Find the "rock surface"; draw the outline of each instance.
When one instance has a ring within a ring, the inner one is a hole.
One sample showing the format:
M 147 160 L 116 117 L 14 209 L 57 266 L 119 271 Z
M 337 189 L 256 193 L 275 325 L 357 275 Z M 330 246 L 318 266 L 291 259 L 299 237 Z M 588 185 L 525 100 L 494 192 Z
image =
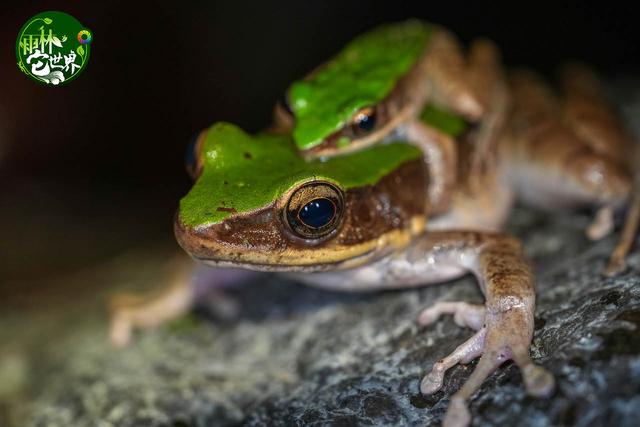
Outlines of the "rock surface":
M 97 319 L 75 327 L 75 333 L 55 342 L 43 355 L 34 399 L 29 406 L 27 426 L 116 426 L 351 425 L 437 425 L 447 407 L 448 396 L 460 386 L 474 366 L 456 367 L 446 376 L 444 389 L 428 399 L 418 393 L 419 380 L 437 359 L 449 353 L 472 333 L 445 319 L 423 330 L 414 322 L 420 310 L 438 299 L 481 301 L 474 279 L 468 277 L 451 283 L 414 290 L 363 295 L 345 295 L 312 289 L 274 277 L 242 286 L 235 293 L 244 309 L 239 319 L 220 322 L 201 315 L 140 336 L 131 348 L 115 352 L 105 341 L 104 322 Z M 602 279 L 599 273 L 616 238 L 611 237 L 592 245 L 581 233 L 589 218 L 585 215 L 549 217 L 520 209 L 511 224 L 511 231 L 523 238 L 537 270 L 538 295 L 537 324 L 532 356 L 555 373 L 559 387 L 551 399 L 528 398 L 515 365 L 506 365 L 490 378 L 471 402 L 475 425 L 636 425 L 640 399 L 640 254 L 630 256 L 631 270 L 614 279 Z
M 105 315 L 100 311 L 106 292 L 82 310 L 76 306 L 55 333 L 45 326 L 47 317 L 26 319 L 1 313 L 0 333 L 19 335 L 30 328 L 39 330 L 24 348 L 1 352 L 0 383 L 7 387 L 8 380 L 25 383 L 21 398 L 12 400 L 19 426 L 148 426 L 377 425 L 439 425 L 452 392 L 458 389 L 476 364 L 455 367 L 446 375 L 443 390 L 430 397 L 420 396 L 418 382 L 433 364 L 472 334 L 446 318 L 428 328 L 419 328 L 415 320 L 420 310 L 438 300 L 482 301 L 474 280 L 470 277 L 440 285 L 413 290 L 362 295 L 340 294 L 309 288 L 273 277 L 244 285 L 232 291 L 243 309 L 237 320 L 217 320 L 205 307 L 194 316 L 139 336 L 133 346 L 118 352 L 107 344 Z M 533 359 L 556 374 L 557 391 L 549 400 L 527 397 L 517 367 L 508 363 L 492 376 L 470 402 L 474 425 L 499 426 L 637 426 L 640 407 L 640 252 L 630 255 L 628 272 L 608 280 L 599 275 L 616 240 L 614 235 L 596 243 L 589 242 L 582 233 L 589 220 L 588 214 L 547 214 L 519 208 L 514 214 L 508 230 L 523 239 L 537 275 L 536 329 L 532 351 Z M 153 276 L 143 272 L 157 270 L 162 261 L 152 251 L 137 258 L 73 279 L 82 282 L 122 282 L 137 274 L 141 282 Z M 638 91 L 620 91 L 619 98 L 629 101 L 628 113 L 638 112 Z M 2 391 L 0 387 L 0 426 L 3 419 Z M 17 356 L 22 350 L 29 354 L 24 360 Z

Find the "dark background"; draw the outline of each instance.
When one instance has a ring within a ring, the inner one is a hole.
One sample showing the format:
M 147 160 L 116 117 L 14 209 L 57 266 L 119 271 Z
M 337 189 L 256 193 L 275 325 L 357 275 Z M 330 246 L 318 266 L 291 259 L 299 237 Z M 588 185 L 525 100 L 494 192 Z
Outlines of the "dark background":
M 577 58 L 591 63 L 608 78 L 635 74 L 640 67 L 638 8 L 601 2 L 547 5 L 536 2 L 514 2 L 509 6 L 475 2 L 428 1 L 416 2 L 317 2 L 300 0 L 281 2 L 188 2 L 170 3 L 115 1 L 102 3 L 61 1 L 25 2 L 0 6 L 0 182 L 0 285 L 19 278 L 68 272 L 152 239 L 170 241 L 172 218 L 177 202 L 190 186 L 182 164 L 185 145 L 193 134 L 217 120 L 232 121 L 253 132 L 269 123 L 272 105 L 292 80 L 300 77 L 330 56 L 355 35 L 379 23 L 417 17 L 447 26 L 466 42 L 480 34 L 496 40 L 508 65 L 527 65 L 551 76 L 554 66 L 566 59 Z M 78 79 L 64 87 L 42 87 L 21 74 L 15 64 L 15 41 L 20 27 L 30 16 L 45 10 L 60 10 L 71 14 L 94 32 L 90 65 Z

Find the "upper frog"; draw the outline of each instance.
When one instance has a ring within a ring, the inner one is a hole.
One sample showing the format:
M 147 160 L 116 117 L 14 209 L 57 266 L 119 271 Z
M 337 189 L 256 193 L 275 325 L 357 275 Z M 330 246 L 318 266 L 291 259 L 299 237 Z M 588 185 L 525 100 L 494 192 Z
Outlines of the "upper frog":
M 444 28 L 414 20 L 380 26 L 354 39 L 330 60 L 317 68 L 303 79 L 292 84 L 285 95 L 285 102 L 276 106 L 273 129 L 282 133 L 291 133 L 298 149 L 305 158 L 325 158 L 359 150 L 381 142 L 403 140 L 422 147 L 425 153 L 433 150 L 425 146 L 435 138 L 426 136 L 434 131 L 454 139 L 465 131 L 469 122 L 478 122 L 483 115 L 484 107 L 467 74 L 465 60 L 455 37 Z M 436 183 L 434 188 L 440 188 L 440 183 Z M 442 203 L 435 201 L 434 206 Z
M 426 207 L 424 163 L 417 148 L 401 142 L 381 145 L 324 161 L 305 161 L 299 154 L 294 143 L 289 136 L 264 134 L 250 136 L 232 124 L 218 123 L 202 133 L 195 149 L 197 181 L 191 190 L 181 201 L 175 225 L 176 235 L 181 246 L 193 256 L 211 264 L 274 270 L 306 269 L 321 270 L 343 262 L 367 259 L 385 249 L 404 245 L 424 229 Z
M 328 139 L 335 139 L 336 145 L 348 145 L 352 139 L 358 137 L 361 130 L 365 132 L 381 124 L 381 118 L 379 113 L 375 123 L 364 114 L 359 120 L 356 116 L 359 111 L 378 104 L 390 94 L 400 79 L 408 73 L 421 57 L 427 47 L 431 32 L 430 27 L 419 21 L 412 20 L 403 23 L 381 26 L 354 39 L 336 56 L 302 80 L 292 84 L 288 93 L 289 106 L 295 118 L 293 137 L 299 150 L 308 150 L 321 144 Z

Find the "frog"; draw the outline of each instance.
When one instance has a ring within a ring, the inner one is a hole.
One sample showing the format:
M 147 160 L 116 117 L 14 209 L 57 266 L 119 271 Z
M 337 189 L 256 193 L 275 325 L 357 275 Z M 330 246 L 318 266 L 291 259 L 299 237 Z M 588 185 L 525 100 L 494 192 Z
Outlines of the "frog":
M 463 427 L 472 421 L 468 403 L 485 380 L 509 359 L 519 367 L 528 394 L 543 398 L 551 395 L 556 385 L 552 372 L 534 362 L 529 353 L 534 331 L 535 278 L 520 241 L 502 231 L 515 200 L 555 211 L 586 204 L 598 210 L 586 234 L 595 240 L 613 231 L 613 211 L 629 205 L 621 240 L 610 260 L 608 274 L 615 274 L 624 268 L 624 258 L 634 239 L 640 210 L 628 155 L 633 139 L 604 94 L 603 86 L 591 70 L 575 63 L 564 67 L 561 76 L 562 96 L 555 93 L 543 79 L 529 70 L 504 71 L 495 45 L 486 39 L 472 41 L 467 56 L 453 35 L 439 26 L 414 20 L 381 26 L 355 39 L 331 60 L 291 86 L 284 102 L 275 106 L 273 126 L 252 136 L 233 124 L 218 122 L 199 134 L 188 150 L 188 170 L 196 183 L 180 202 L 174 222 L 175 239 L 189 256 L 209 268 L 215 285 L 237 282 L 253 274 L 278 273 L 312 286 L 348 292 L 411 288 L 453 280 L 469 273 L 475 276 L 485 299 L 484 304 L 440 300 L 416 315 L 420 325 L 432 325 L 445 315 L 452 315 L 456 324 L 474 330 L 474 335 L 434 364 L 420 382 L 420 391 L 427 396 L 441 390 L 447 369 L 479 359 L 467 382 L 452 396 L 442 424 Z M 132 329 L 155 326 L 187 311 L 200 297 L 182 260 L 166 291 L 151 298 L 121 298 L 113 308 L 111 336 L 116 345 L 130 341 Z
M 602 86 L 592 71 L 582 64 L 566 64 L 561 82 L 566 93 L 563 109 L 542 80 L 529 71 L 519 70 L 506 78 L 497 47 L 489 40 L 480 38 L 472 42 L 466 59 L 457 38 L 443 27 L 415 20 L 384 25 L 354 39 L 340 53 L 299 81 L 294 82 L 274 111 L 274 129 L 283 132 L 291 132 L 302 155 L 308 158 L 319 158 L 342 154 L 374 144 L 400 138 L 419 146 L 429 162 L 431 215 L 450 211 L 456 188 L 463 184 L 472 186 L 483 170 L 494 167 L 499 147 L 492 147 L 504 136 L 505 120 L 529 107 L 509 108 L 515 88 L 532 88 L 535 93 L 541 92 L 541 114 L 563 116 L 584 142 L 563 144 L 576 150 L 586 145 L 591 150 L 584 166 L 565 171 L 556 163 L 557 183 L 569 182 L 577 187 L 567 199 L 569 205 L 581 204 L 577 192 L 590 193 L 581 199 L 592 199 L 600 208 L 586 233 L 595 241 L 611 232 L 613 211 L 629 193 L 628 176 L 633 164 L 625 163 L 624 156 L 632 150 L 630 136 L 607 101 Z M 529 190 L 531 182 L 539 182 L 553 163 L 553 151 L 543 156 L 539 148 L 536 155 L 529 155 L 511 163 L 513 182 L 526 175 L 516 169 L 540 166 L 531 181 L 520 182 L 517 194 L 527 202 L 544 207 L 557 204 L 560 197 L 550 185 Z M 599 197 L 595 195 L 597 191 L 589 181 L 589 166 L 602 167 L 615 189 Z M 474 141 L 469 155 L 464 160 L 459 157 L 460 144 L 455 141 L 466 130 L 466 140 Z M 607 269 L 611 275 L 625 267 L 620 249 Z M 459 168 L 468 168 L 466 183 L 459 179 Z M 371 69 L 383 70 L 366 79 L 360 77 Z M 560 135 L 561 123 L 550 134 Z M 505 150 L 509 150 L 518 144 L 503 144 Z M 550 117 L 540 121 L 544 124 L 553 122 Z

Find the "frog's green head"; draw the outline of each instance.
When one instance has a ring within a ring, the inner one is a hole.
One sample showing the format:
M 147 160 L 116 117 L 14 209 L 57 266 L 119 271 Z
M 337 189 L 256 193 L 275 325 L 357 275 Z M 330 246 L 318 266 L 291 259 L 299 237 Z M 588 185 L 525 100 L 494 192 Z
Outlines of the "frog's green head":
M 276 115 L 284 116 L 287 110 L 292 115 L 293 135 L 297 148 L 308 157 L 326 156 L 336 151 L 342 153 L 366 146 L 380 139 L 394 126 L 392 122 L 405 112 L 408 106 L 412 104 L 412 97 L 421 96 L 420 84 L 416 81 L 420 74 L 416 65 L 421 65 L 431 29 L 423 23 L 413 20 L 379 27 L 354 39 L 336 56 L 313 72 L 303 80 L 295 82 L 288 90 L 285 108 L 276 109 Z
M 424 230 L 426 206 L 425 174 L 421 153 L 414 147 L 403 143 L 382 144 L 348 155 L 333 158 L 327 161 L 303 161 L 290 137 L 266 134 L 251 136 L 231 124 L 218 123 L 202 133 L 196 146 L 197 181 L 191 190 L 181 201 L 175 224 L 175 232 L 179 243 L 191 256 L 212 265 L 233 266 L 264 270 L 294 270 L 315 271 L 356 265 L 393 248 L 405 246 L 414 235 Z

